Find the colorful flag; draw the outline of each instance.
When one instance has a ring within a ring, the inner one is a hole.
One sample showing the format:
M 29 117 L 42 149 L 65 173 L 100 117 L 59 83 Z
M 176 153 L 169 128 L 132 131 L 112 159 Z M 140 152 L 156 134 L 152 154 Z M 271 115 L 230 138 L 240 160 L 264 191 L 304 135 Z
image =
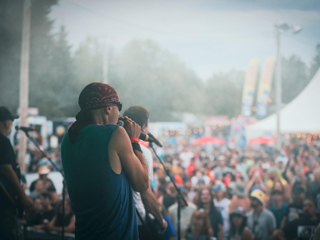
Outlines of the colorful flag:
M 265 118 L 267 115 L 267 107 L 268 101 L 270 94 L 271 85 L 273 76 L 275 62 L 275 58 L 273 57 L 268 57 L 265 64 L 261 77 L 260 82 L 257 99 L 257 112 L 256 114 L 257 118 Z
M 259 59 L 252 59 L 250 63 L 249 68 L 247 72 L 243 90 L 242 107 L 242 114 L 244 117 L 248 117 L 251 115 L 252 105 L 254 97 L 255 85 L 258 71 L 259 63 Z

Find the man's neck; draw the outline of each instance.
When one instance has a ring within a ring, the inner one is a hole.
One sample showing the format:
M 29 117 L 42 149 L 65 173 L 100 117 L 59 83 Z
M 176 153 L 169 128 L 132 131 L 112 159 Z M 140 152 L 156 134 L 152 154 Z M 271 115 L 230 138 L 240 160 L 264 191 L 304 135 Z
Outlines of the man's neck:
M 203 207 L 206 212 L 209 212 L 210 210 L 210 203 L 203 203 Z
M 280 201 L 276 201 L 275 200 L 274 205 L 276 209 L 280 209 L 282 205 L 282 202 Z
M 254 209 L 254 213 L 257 214 L 261 213 L 263 210 L 263 206 L 258 206 Z

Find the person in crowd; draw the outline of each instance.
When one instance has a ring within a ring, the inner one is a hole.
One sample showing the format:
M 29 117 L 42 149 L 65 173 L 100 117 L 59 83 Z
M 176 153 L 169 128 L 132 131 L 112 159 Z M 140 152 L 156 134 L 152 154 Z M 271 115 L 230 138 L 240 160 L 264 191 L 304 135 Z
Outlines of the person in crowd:
M 163 197 L 163 204 L 167 210 L 168 208 L 169 210 L 170 205 L 171 206 L 176 202 L 177 192 L 172 182 L 169 182 L 167 188 L 166 187 L 166 192 L 164 196 Z
M 282 230 L 277 231 L 276 236 L 279 239 L 283 239 L 283 236 L 285 240 L 297 239 L 317 239 L 315 235 L 316 235 L 317 227 L 318 227 L 320 223 L 320 219 L 318 214 L 317 213 L 316 200 L 310 197 L 308 197 L 304 200 L 303 207 L 303 215 L 302 217 L 291 222 Z
M 2 106 L 0 109 L 0 239 L 16 239 L 18 240 L 23 239 L 23 234 L 21 228 L 21 223 L 19 216 L 23 212 L 18 213 L 14 199 L 18 198 L 23 209 L 30 211 L 33 209 L 34 205 L 32 199 L 28 197 L 20 183 L 20 168 L 16 161 L 13 148 L 8 137 L 11 133 L 14 119 L 19 117 L 10 112 L 7 108 Z
M 212 229 L 213 229 L 213 236 L 219 240 L 223 240 L 223 232 L 224 234 L 223 225 L 223 219 L 221 214 L 216 208 L 214 204 L 212 192 L 210 188 L 205 188 L 201 190 L 200 189 L 198 202 L 197 204 L 198 210 L 203 209 L 208 215 Z
M 166 177 L 161 176 L 158 178 L 157 187 L 157 188 L 155 192 L 155 196 L 159 203 L 162 203 L 163 202 L 163 198 L 166 193 L 167 183 L 166 179 L 164 178 Z
M 188 167 L 187 166 L 187 170 L 189 178 L 192 178 L 193 177 L 193 173 L 195 169 L 195 159 L 194 157 L 190 159 L 190 163 Z
M 34 189 L 30 194 L 29 196 L 33 199 L 40 197 L 40 194 L 45 191 L 44 182 L 42 179 L 39 179 L 35 184 Z
M 48 231 L 53 231 L 62 232 L 62 226 L 64 226 L 64 231 L 67 233 L 73 233 L 75 230 L 75 216 L 71 208 L 70 202 L 67 198 L 64 202 L 61 200 L 57 205 L 54 216 L 51 221 L 45 223 L 44 225 L 44 229 Z M 63 216 L 63 203 L 64 205 L 64 210 L 65 212 Z
M 194 158 L 194 153 L 191 152 L 189 148 L 190 147 L 185 146 L 179 155 L 179 159 L 183 160 L 182 161 L 182 166 L 185 168 L 187 168 L 189 165 L 192 158 Z
M 47 192 L 50 194 L 51 198 L 51 204 L 54 208 L 57 204 L 61 199 L 61 197 L 57 194 L 56 189 L 54 186 L 55 185 L 51 185 L 47 188 Z
M 247 226 L 247 220 L 246 211 L 245 209 L 241 207 L 237 207 L 236 210 L 231 213 L 229 217 L 230 221 L 230 230 L 228 240 L 252 240 L 252 234 L 250 230 Z
M 191 180 L 187 180 L 184 184 L 184 186 L 186 190 L 188 196 L 188 200 L 191 202 L 193 202 L 193 200 L 195 196 L 195 192 L 192 186 Z
M 277 190 L 273 190 L 271 193 L 271 198 L 273 202 L 273 203 L 269 208 L 270 211 L 274 214 L 276 221 L 276 229 L 280 229 L 282 221 L 286 213 L 288 206 L 288 204 L 283 202 L 283 194 L 281 191 Z
M 232 196 L 229 206 L 229 212 L 231 212 L 235 211 L 238 206 L 245 208 L 247 212 L 250 211 L 251 207 L 250 206 L 250 200 L 248 196 L 248 191 L 247 193 L 246 187 L 244 183 L 234 182 L 232 182 L 229 186 Z
M 240 163 L 239 161 L 239 157 L 236 155 L 235 155 L 231 158 L 230 163 L 230 167 L 233 171 L 233 175 L 237 176 L 235 175 L 238 173 L 242 174 L 241 175 L 241 177 L 243 181 L 247 181 L 248 179 L 247 173 L 246 173 L 244 164 Z
M 34 199 L 34 212 L 38 212 L 38 211 L 42 210 L 42 205 L 40 197 L 38 197 Z
M 183 182 L 180 182 L 181 185 L 185 185 L 183 184 L 190 179 L 187 172 L 187 169 L 186 169 L 180 165 L 179 164 L 178 173 L 177 175 L 180 176 L 180 177 L 182 181 Z
M 165 207 L 161 204 L 160 205 L 161 213 L 163 217 L 163 218 L 167 224 L 164 232 L 163 233 L 163 240 L 174 240 L 177 234 L 176 233 L 175 227 L 174 224 L 171 219 L 169 215 L 171 215 L 170 214 Z M 140 240 L 140 235 L 139 238 Z
M 316 200 L 317 206 L 318 214 L 320 214 L 320 167 L 316 168 L 314 168 L 313 173 L 313 180 L 308 186 L 307 192 L 307 196 L 311 196 L 312 198 Z
M 267 153 L 263 153 L 262 156 L 262 165 L 261 165 L 264 172 L 266 173 L 268 170 L 270 166 L 270 158 L 268 154 Z
M 194 211 L 197 210 L 197 206 L 191 202 L 189 201 L 187 192 L 185 191 L 180 191 L 182 196 L 183 196 L 188 205 L 189 206 L 185 206 L 184 202 L 180 200 L 181 212 L 180 226 L 181 232 L 181 236 L 185 235 L 183 234 L 187 229 L 189 222 L 190 224 L 190 219 Z M 177 216 L 178 208 L 178 204 L 177 202 L 174 204 L 168 209 L 169 215 L 173 223 L 176 230 L 177 232 L 177 225 L 178 221 Z
M 226 186 L 222 183 L 218 183 L 213 186 L 214 198 L 214 204 L 217 209 L 221 214 L 223 219 L 224 237 L 226 239 L 228 238 L 229 234 L 229 207 L 230 201 L 227 197 L 226 199 Z
M 265 194 L 263 191 L 259 190 L 255 190 L 250 194 L 251 198 L 251 203 L 252 211 L 251 211 L 247 214 L 248 220 L 247 219 L 247 224 L 249 228 L 252 232 L 254 240 L 270 240 L 272 237 L 273 232 L 276 228 L 276 221 L 274 215 L 268 210 L 264 208 Z
M 218 165 L 217 167 L 213 169 L 212 174 L 216 180 L 217 179 L 222 180 L 223 177 L 225 173 L 229 172 L 233 172 L 231 171 L 233 170 L 226 166 L 226 157 L 223 155 L 221 155 L 217 157 Z
M 196 174 L 191 178 L 192 186 L 194 186 L 194 187 L 198 184 L 199 180 L 202 180 L 206 183 L 204 184 L 208 184 L 210 182 L 210 178 L 206 175 L 205 175 L 203 170 L 198 169 L 197 171 L 196 169 Z
M 307 172 L 303 163 L 299 163 L 294 167 L 295 171 L 294 170 L 295 174 L 296 175 L 292 176 L 289 175 L 290 186 L 291 184 L 292 188 L 292 189 L 296 187 L 295 186 L 299 185 L 303 187 L 306 191 L 307 189 L 307 181 L 306 174 L 309 170 Z
M 210 224 L 210 221 L 206 212 L 202 209 L 198 210 L 197 210 L 191 215 L 190 225 L 185 234 L 185 238 L 181 238 L 184 240 L 207 240 L 213 235 L 213 231 Z
M 274 201 L 272 197 L 271 196 L 273 191 L 277 191 L 281 193 L 282 197 L 282 201 L 285 203 L 289 203 L 290 201 L 290 197 L 286 195 L 285 189 L 281 182 L 281 181 L 277 180 L 271 190 L 268 191 L 268 195 L 266 195 L 266 206 L 267 208 L 274 207 Z
M 264 169 L 263 171 L 262 164 L 263 162 L 261 158 L 259 157 L 255 157 L 255 160 L 253 164 L 249 169 L 248 174 L 248 178 L 251 179 L 255 176 L 253 175 L 258 175 L 263 179 L 265 178 Z
M 27 225 L 32 227 L 32 229 L 44 229 L 45 225 L 45 221 L 49 221 L 53 218 L 54 214 L 54 210 L 51 204 L 51 197 L 49 193 L 45 192 L 44 192 L 40 194 L 41 208 L 41 210 L 37 211 L 32 218 L 27 221 Z
M 30 186 L 30 192 L 33 192 L 35 190 L 35 186 L 38 181 L 41 180 L 43 181 L 43 187 L 45 190 L 48 186 L 53 185 L 54 185 L 52 180 L 49 177 L 48 179 L 48 175 L 51 171 L 49 166 L 40 166 L 38 170 L 38 172 L 39 178 L 32 182 Z
M 305 191 L 303 187 L 299 185 L 296 185 L 294 189 L 292 189 L 292 198 L 293 202 L 292 203 L 288 205 L 287 210 L 281 224 L 281 229 L 283 229 L 286 225 L 294 220 L 299 218 L 302 216 L 303 212 L 303 204 L 305 197 Z
M 95 82 L 89 84 L 81 91 L 78 102 L 81 110 L 76 116 L 76 120 L 64 135 L 61 147 L 61 154 L 66 183 L 72 206 L 76 219 L 75 235 L 78 240 L 103 239 L 138 239 L 138 233 L 137 218 L 132 189 L 139 192 L 145 192 L 149 187 L 149 181 L 148 168 L 145 162 L 138 139 L 141 132 L 141 127 L 128 117 L 119 117 L 122 106 L 117 93 L 113 87 L 104 83 Z M 119 119 L 124 122 L 124 127 L 117 125 Z
M 263 180 L 260 174 L 262 172 L 258 170 L 252 175 L 250 180 L 247 182 L 246 187 L 251 192 L 252 192 L 257 189 L 264 191 L 266 191 L 267 190 Z
M 160 211 L 160 206 L 150 186 L 146 191 L 139 192 L 133 191 L 133 195 L 138 217 L 137 220 L 139 232 L 139 239 L 142 240 L 151 238 L 148 233 L 150 231 L 144 226 L 142 221 L 146 222 L 146 212 L 151 213 L 157 220 L 162 227 L 164 231 L 167 226 L 167 224 L 164 220 Z M 132 106 L 124 112 L 123 116 L 131 119 L 137 123 L 141 127 L 141 131 L 146 134 L 148 133 L 149 113 L 144 107 L 140 106 Z M 146 147 L 140 144 L 144 159 L 148 167 L 149 181 L 153 181 L 153 160 L 151 151 Z

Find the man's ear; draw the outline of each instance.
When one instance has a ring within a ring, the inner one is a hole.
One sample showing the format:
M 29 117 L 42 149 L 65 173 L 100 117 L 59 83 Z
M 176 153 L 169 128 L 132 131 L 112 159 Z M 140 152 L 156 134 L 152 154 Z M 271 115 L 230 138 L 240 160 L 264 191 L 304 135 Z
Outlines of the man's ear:
M 146 127 L 147 129 L 147 125 L 145 124 L 143 124 L 142 129 L 141 129 L 143 133 Z
M 110 114 L 111 110 L 111 106 L 108 106 L 104 108 L 105 113 L 108 115 Z
M 11 121 L 10 120 L 6 120 L 4 126 L 5 124 L 5 126 L 8 130 L 11 126 L 10 127 Z

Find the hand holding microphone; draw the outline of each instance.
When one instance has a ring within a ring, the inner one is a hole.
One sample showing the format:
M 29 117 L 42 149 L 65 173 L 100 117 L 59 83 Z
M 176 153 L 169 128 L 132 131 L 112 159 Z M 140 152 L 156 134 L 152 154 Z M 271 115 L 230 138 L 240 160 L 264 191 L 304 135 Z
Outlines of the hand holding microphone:
M 120 117 L 119 119 L 121 122 L 122 120 L 124 124 L 123 126 L 127 133 L 130 139 L 134 138 L 139 139 L 141 131 L 141 127 L 136 123 L 134 121 L 127 117 Z
M 118 125 L 123 126 L 126 130 L 130 138 L 132 138 L 128 132 L 125 126 L 126 126 L 125 122 L 128 121 L 130 121 L 135 124 L 139 126 L 140 128 L 140 130 L 139 137 L 135 137 L 137 138 L 144 141 L 148 142 L 152 142 L 156 144 L 157 146 L 162 147 L 162 144 L 150 133 L 146 134 L 146 133 L 141 132 L 141 127 L 136 123 L 134 121 L 127 117 L 119 117 Z

